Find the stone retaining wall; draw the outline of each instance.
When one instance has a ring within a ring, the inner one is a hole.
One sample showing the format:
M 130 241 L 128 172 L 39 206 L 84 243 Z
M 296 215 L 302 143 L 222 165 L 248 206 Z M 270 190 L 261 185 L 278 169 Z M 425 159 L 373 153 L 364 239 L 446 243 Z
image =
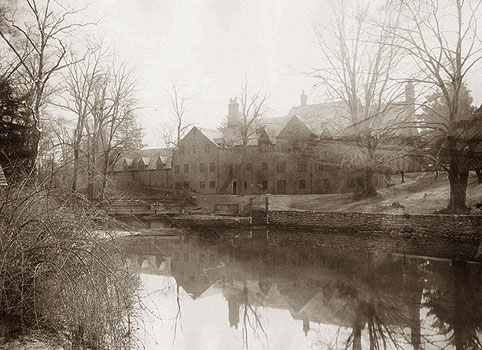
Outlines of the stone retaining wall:
M 180 215 L 172 218 L 174 222 L 180 225 L 180 227 L 189 227 L 193 229 L 220 228 L 231 228 L 243 226 L 249 226 L 251 223 L 251 219 L 248 217 L 215 216 L 211 215 Z
M 482 216 L 456 215 L 412 215 L 406 214 L 402 215 L 384 214 L 352 213 L 301 211 L 272 211 L 269 215 L 269 226 L 288 228 L 300 228 L 332 232 L 341 231 L 351 234 L 374 235 L 389 235 L 408 238 L 437 239 L 465 242 L 480 242 L 482 235 Z

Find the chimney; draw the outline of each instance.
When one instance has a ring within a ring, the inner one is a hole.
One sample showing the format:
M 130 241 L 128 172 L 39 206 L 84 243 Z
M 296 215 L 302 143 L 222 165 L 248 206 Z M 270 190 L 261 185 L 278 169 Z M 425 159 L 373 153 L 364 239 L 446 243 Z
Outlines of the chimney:
M 415 108 L 415 92 L 413 83 L 409 79 L 405 86 L 405 106 L 406 104 L 405 113 L 406 119 L 404 120 L 408 123 L 412 123 L 415 124 L 416 117 L 415 114 L 416 109 Z M 414 136 L 416 133 L 416 127 L 412 128 L 408 128 L 402 129 L 402 134 L 406 134 L 408 136 Z
M 230 101 L 228 105 L 228 127 L 235 127 L 239 126 L 239 104 L 236 97 L 235 99 L 230 99 Z
M 301 102 L 301 106 L 306 106 L 307 104 L 307 95 L 306 95 L 304 90 L 303 89 L 301 96 L 300 94 Z
M 412 81 L 408 81 L 406 84 L 405 89 L 405 100 L 407 104 L 410 103 L 414 103 L 415 101 L 415 96 L 414 87 Z

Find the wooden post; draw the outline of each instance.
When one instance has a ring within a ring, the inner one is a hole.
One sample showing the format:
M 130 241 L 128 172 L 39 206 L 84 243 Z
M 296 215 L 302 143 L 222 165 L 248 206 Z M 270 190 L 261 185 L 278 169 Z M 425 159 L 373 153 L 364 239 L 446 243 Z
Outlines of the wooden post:
M 269 199 L 267 196 L 265 199 L 265 210 L 266 220 L 266 224 L 268 224 L 268 220 L 269 204 Z
M 252 219 L 253 215 L 253 198 L 250 198 L 249 201 L 249 217 L 251 217 Z

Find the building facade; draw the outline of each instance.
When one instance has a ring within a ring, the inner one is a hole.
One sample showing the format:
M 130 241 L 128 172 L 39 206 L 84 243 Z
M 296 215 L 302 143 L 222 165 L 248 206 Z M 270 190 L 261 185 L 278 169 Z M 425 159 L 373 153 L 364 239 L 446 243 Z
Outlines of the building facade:
M 180 192 L 203 194 L 307 194 L 355 192 L 363 183 L 363 158 L 365 150 L 361 149 L 353 136 L 355 127 L 342 124 L 344 107 L 338 102 L 308 105 L 306 95 L 302 93 L 300 106 L 293 107 L 286 117 L 262 119 L 244 143 L 241 136 L 241 123 L 238 100 L 230 99 L 226 127 L 216 130 L 194 127 L 182 138 L 176 148 L 157 152 L 153 150 L 147 155 L 140 151 L 135 154 L 122 155 L 121 166 L 116 167 L 114 177 L 124 186 L 158 187 Z M 393 135 L 391 141 L 384 144 L 377 149 L 377 156 L 382 166 L 375 176 L 376 188 L 390 186 L 390 174 L 401 171 L 420 171 L 417 163 L 403 156 L 395 146 L 410 135 Z M 409 96 L 395 111 L 406 120 L 413 117 L 414 109 L 406 107 Z M 413 90 L 407 89 L 408 96 Z

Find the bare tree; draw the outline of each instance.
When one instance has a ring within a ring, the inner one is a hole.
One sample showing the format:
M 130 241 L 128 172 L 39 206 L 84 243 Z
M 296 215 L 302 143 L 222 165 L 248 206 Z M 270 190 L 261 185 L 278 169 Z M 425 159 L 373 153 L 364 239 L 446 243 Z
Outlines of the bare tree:
M 163 132 L 162 137 L 167 147 L 178 145 L 181 139 L 192 124 L 187 122 L 185 104 L 190 99 L 185 94 L 185 87 L 180 83 L 177 78 L 170 78 L 170 88 L 167 92 L 171 105 L 174 117 L 174 131 L 171 127 L 167 126 Z
M 421 86 L 431 87 L 435 93 L 439 91 L 446 111 L 439 114 L 438 118 L 421 126 L 426 129 L 432 129 L 441 141 L 438 154 L 445 158 L 436 160 L 447 173 L 450 186 L 450 196 L 446 210 L 451 212 L 466 211 L 466 192 L 469 172 L 476 157 L 476 150 L 480 145 L 482 136 L 480 119 L 471 114 L 467 115 L 461 111 L 459 102 L 464 84 L 468 76 L 482 60 L 482 45 L 478 31 L 478 23 L 482 2 L 478 0 L 457 0 L 448 2 L 435 0 L 404 0 L 391 2 L 391 6 L 402 15 L 402 20 L 397 26 L 390 26 L 391 34 L 399 44 L 398 48 L 404 49 L 411 61 L 418 69 L 416 80 Z
M 141 147 L 141 132 L 137 126 L 135 112 L 138 108 L 135 96 L 137 85 L 136 81 L 132 77 L 132 73 L 127 65 L 123 63 L 117 66 L 113 63 L 109 80 L 105 83 L 110 83 L 110 88 L 106 97 L 108 101 L 107 105 L 103 105 L 102 131 L 100 134 L 102 146 L 103 156 L 101 198 L 104 197 L 108 176 L 110 172 L 111 157 L 114 150 L 129 149 L 137 149 Z
M 234 139 L 235 142 L 240 141 L 242 149 L 242 162 L 241 160 L 240 179 L 241 189 L 240 193 L 245 194 L 246 190 L 244 183 L 247 159 L 247 150 L 249 141 L 255 136 L 258 128 L 261 124 L 261 119 L 265 112 L 268 96 L 262 88 L 253 92 L 249 87 L 247 77 L 246 77 L 241 89 L 239 121 L 239 125 L 235 128 Z
M 43 2 L 36 0 L 25 0 L 26 6 L 25 11 L 7 11 L 3 16 L 4 22 L 8 24 L 7 30 L 0 26 L 0 36 L 7 46 L 13 57 L 12 62 L 16 62 L 13 66 L 17 67 L 17 77 L 23 84 L 29 95 L 26 104 L 31 111 L 34 126 L 36 131 L 33 136 L 31 168 L 34 167 L 38 156 L 40 139 L 42 130 L 41 126 L 43 109 L 47 97 L 51 91 L 50 83 L 57 73 L 67 66 L 64 60 L 67 53 L 67 36 L 72 33 L 73 29 L 87 24 L 70 23 L 70 19 L 82 10 L 69 9 L 55 1 L 47 0 Z
M 103 48 L 101 43 L 89 48 L 85 57 L 76 64 L 68 65 L 67 69 L 68 73 L 65 78 L 66 84 L 66 96 L 63 96 L 62 102 L 59 106 L 73 113 L 76 119 L 76 125 L 73 134 L 71 144 L 73 151 L 73 169 L 71 187 L 72 191 L 76 192 L 79 169 L 80 155 L 82 151 L 82 143 L 84 139 L 85 131 L 85 126 L 90 110 L 90 105 L 96 85 L 102 72 L 102 65 L 107 53 Z M 70 61 L 73 62 L 79 61 L 75 53 L 71 53 Z
M 342 2 L 331 2 L 334 18 L 330 26 L 321 28 L 315 25 L 315 32 L 323 59 L 322 67 L 312 70 L 311 75 L 322 82 L 321 86 L 327 89 L 328 95 L 344 102 L 347 110 L 345 124 L 350 126 L 347 131 L 353 138 L 359 149 L 359 167 L 364 168 L 364 180 L 360 195 L 367 198 L 377 194 L 373 175 L 379 170 L 380 162 L 377 158 L 377 149 L 383 140 L 393 136 L 404 126 L 407 115 L 400 101 L 402 85 L 395 79 L 403 51 L 395 45 L 396 39 L 388 34 L 385 29 L 375 28 L 370 17 L 380 9 L 374 9 L 370 2 L 357 1 L 355 5 Z M 388 10 L 376 15 L 383 18 L 384 23 L 391 25 L 398 23 L 398 16 Z M 392 119 L 390 123 L 385 122 L 388 118 Z

